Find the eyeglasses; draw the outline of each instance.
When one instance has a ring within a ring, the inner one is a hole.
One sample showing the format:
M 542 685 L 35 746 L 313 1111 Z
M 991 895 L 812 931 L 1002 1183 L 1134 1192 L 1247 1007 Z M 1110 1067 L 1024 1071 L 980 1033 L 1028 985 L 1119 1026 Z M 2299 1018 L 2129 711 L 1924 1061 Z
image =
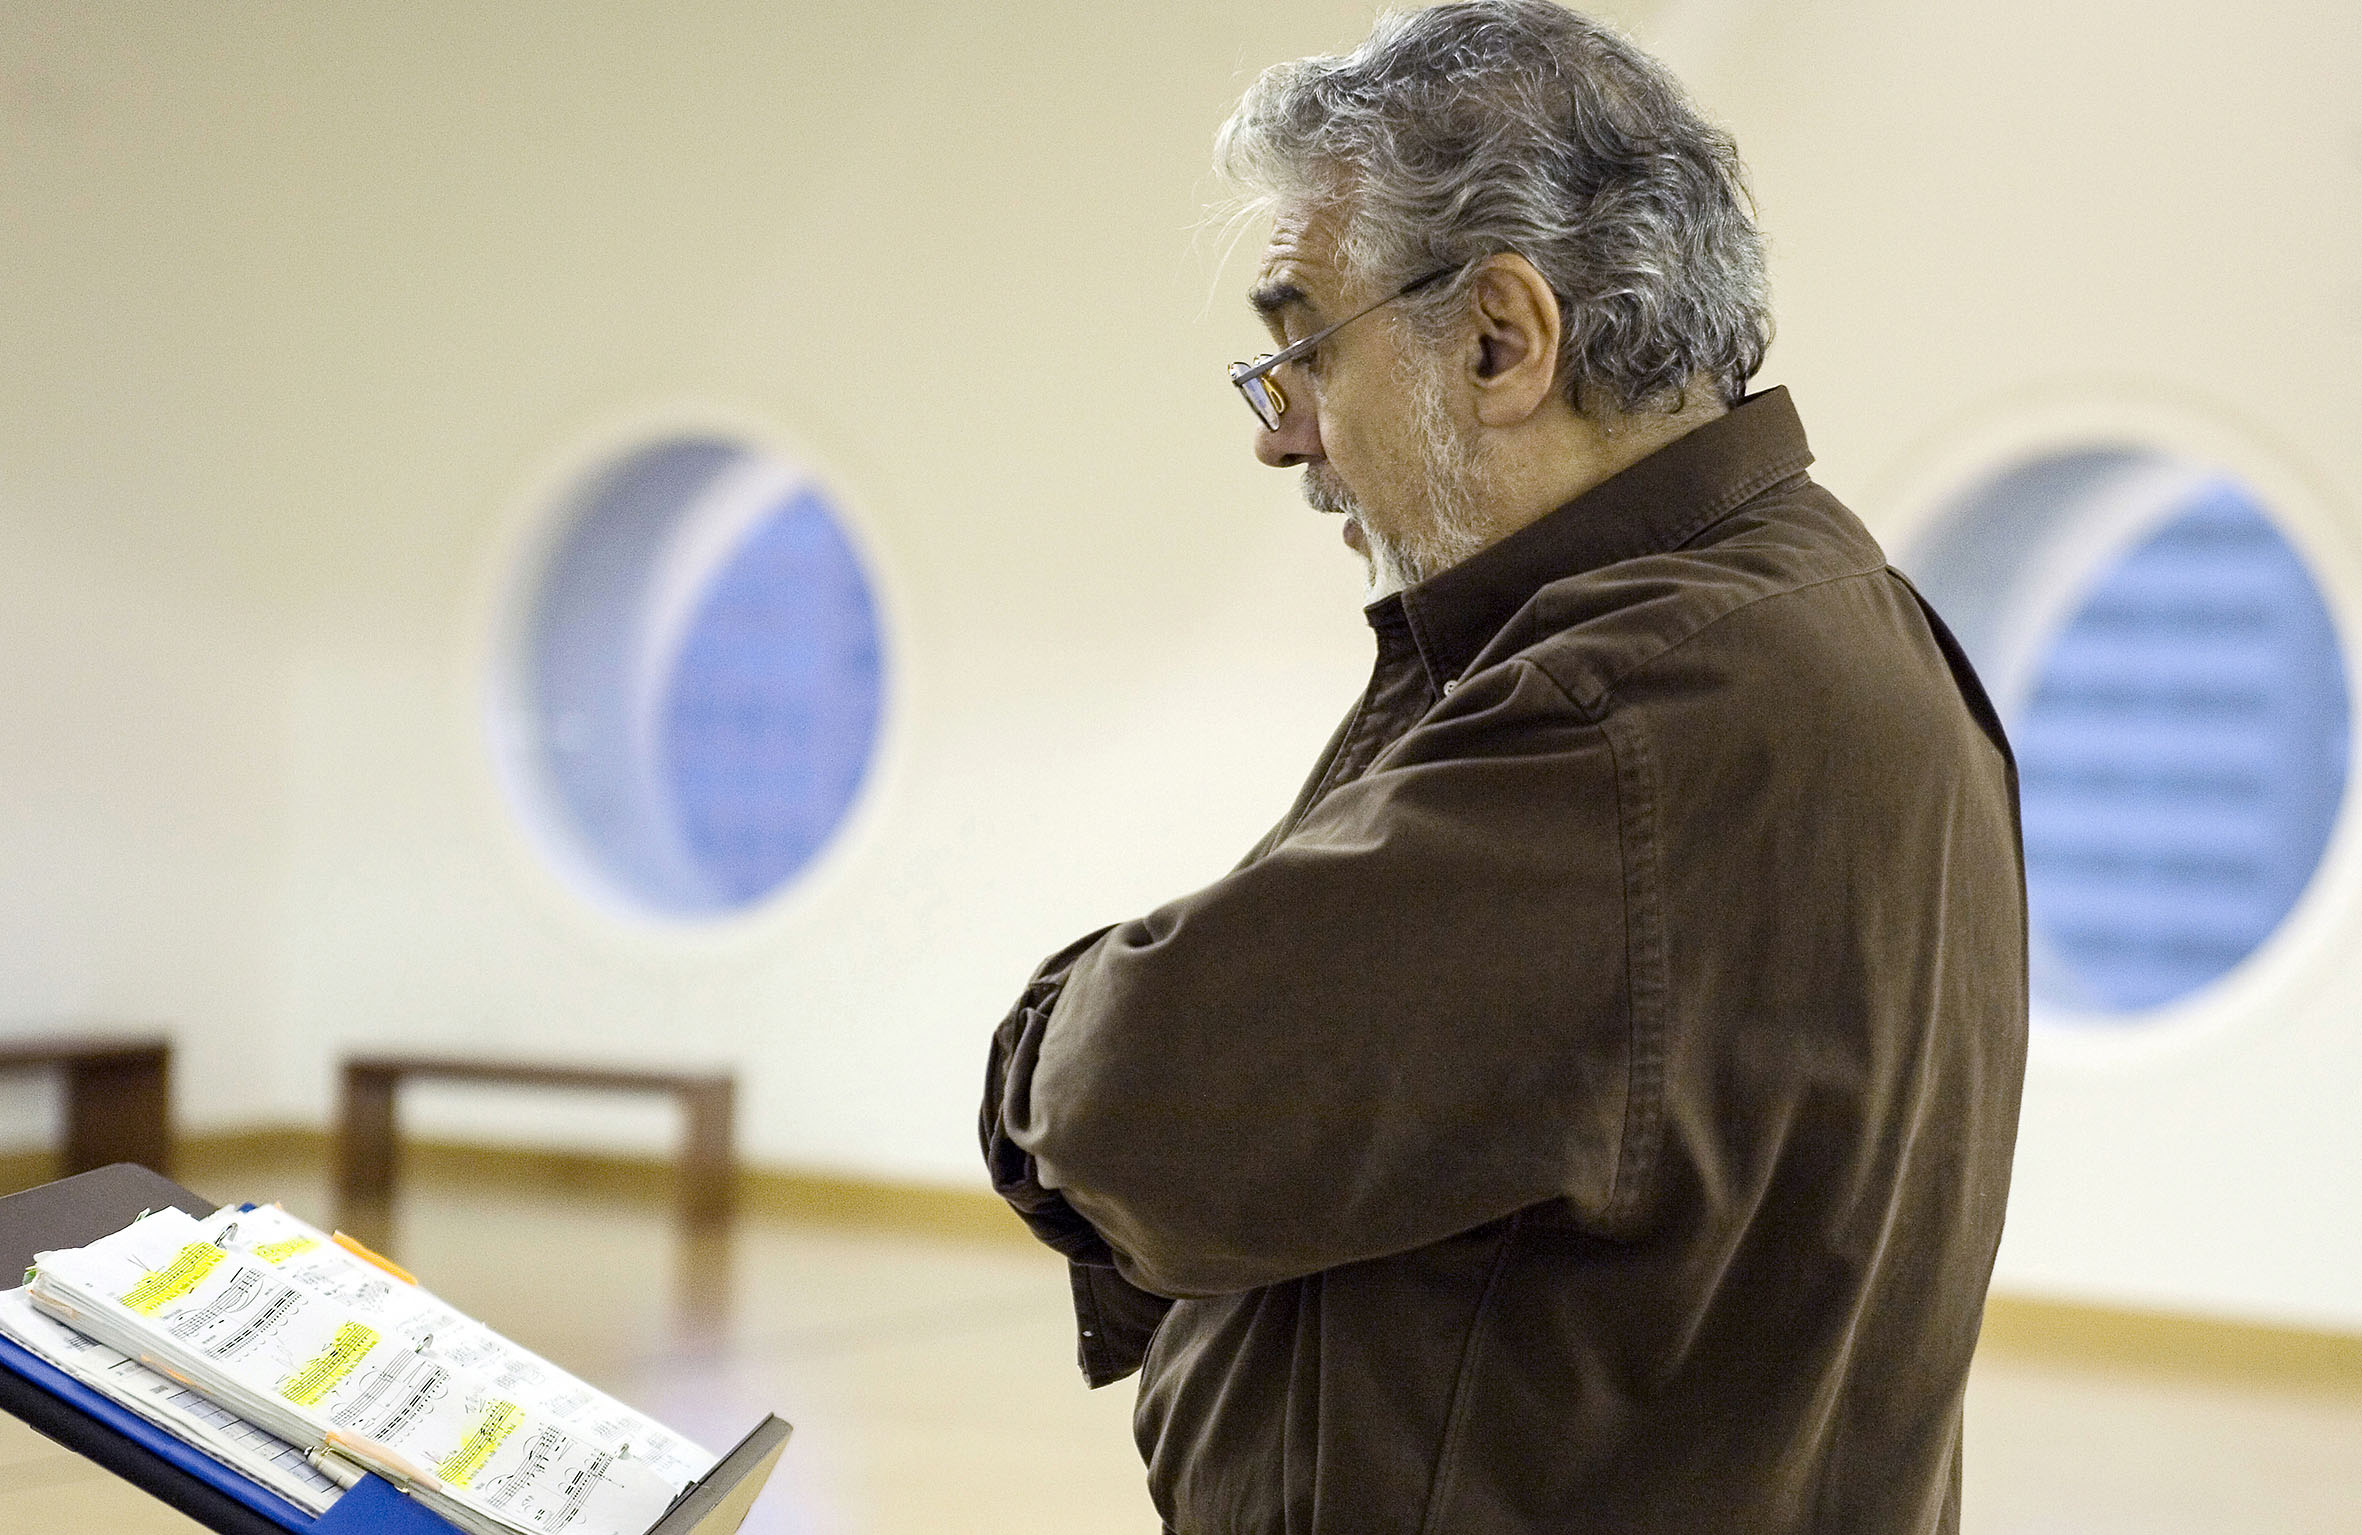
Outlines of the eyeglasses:
M 1345 326 L 1383 306 L 1429 286 L 1462 270 L 1456 266 L 1433 271 L 1361 310 L 1275 352 L 1261 355 L 1248 362 L 1233 362 L 1228 369 L 1228 377 L 1267 431 L 1277 431 L 1288 406 L 1287 398 L 1276 380 L 1270 376 L 1275 369 L 1300 359 Z

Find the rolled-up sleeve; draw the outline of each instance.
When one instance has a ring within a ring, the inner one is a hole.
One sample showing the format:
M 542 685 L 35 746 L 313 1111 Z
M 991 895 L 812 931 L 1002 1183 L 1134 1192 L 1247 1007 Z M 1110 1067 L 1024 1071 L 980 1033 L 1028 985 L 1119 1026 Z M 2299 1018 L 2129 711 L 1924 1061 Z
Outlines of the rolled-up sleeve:
M 1059 958 L 1054 995 L 1013 1015 L 995 1049 L 998 1132 L 1055 1206 L 1028 1220 L 1071 1257 L 1111 1263 L 1131 1283 L 1168 1297 L 1225 1293 L 1415 1248 L 1547 1199 L 1600 1210 L 1613 1190 L 1632 1076 L 1627 921 L 1630 764 L 1540 671 L 1515 663 L 1479 677 L 1393 746 L 1370 773 L 1327 794 L 1266 855 L 1211 886 L 1086 941 Z

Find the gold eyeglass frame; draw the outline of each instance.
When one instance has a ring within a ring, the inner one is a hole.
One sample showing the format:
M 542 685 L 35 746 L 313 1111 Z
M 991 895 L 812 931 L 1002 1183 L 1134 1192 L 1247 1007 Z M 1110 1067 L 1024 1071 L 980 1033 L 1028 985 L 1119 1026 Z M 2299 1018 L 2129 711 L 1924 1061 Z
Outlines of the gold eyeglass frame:
M 1278 382 L 1269 376 L 1275 369 L 1300 359 L 1343 328 L 1375 310 L 1459 272 L 1463 266 L 1457 265 L 1433 271 L 1354 313 L 1273 353 L 1262 354 L 1249 361 L 1230 363 L 1227 376 L 1266 430 L 1276 432 L 1289 404 Z

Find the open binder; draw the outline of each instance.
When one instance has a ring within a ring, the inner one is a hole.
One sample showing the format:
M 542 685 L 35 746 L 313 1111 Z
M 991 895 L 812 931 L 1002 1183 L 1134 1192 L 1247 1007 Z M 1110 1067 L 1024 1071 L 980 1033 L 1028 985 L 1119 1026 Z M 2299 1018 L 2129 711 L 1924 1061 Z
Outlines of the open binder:
M 317 1517 L 84 1384 L 8 1339 L 0 1337 L 0 1408 L 223 1535 L 361 1535 L 454 1535 L 455 1528 L 428 1507 L 375 1476 L 366 1476 Z M 0 1199 L 0 1275 L 11 1280 L 33 1262 L 34 1253 L 84 1245 L 125 1227 L 144 1211 L 175 1208 L 202 1219 L 214 1206 L 148 1169 L 122 1163 Z M 728 1535 L 737 1530 L 783 1452 L 790 1426 L 770 1415 L 686 1491 L 646 1535 Z

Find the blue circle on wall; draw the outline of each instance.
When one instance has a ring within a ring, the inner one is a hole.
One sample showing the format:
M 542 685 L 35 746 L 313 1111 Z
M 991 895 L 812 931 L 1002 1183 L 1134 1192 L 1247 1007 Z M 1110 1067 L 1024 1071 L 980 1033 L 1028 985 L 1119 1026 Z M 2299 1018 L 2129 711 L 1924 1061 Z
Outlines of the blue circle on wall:
M 2139 450 L 2096 450 L 2044 459 L 1997 478 L 1921 551 L 1924 590 L 1955 625 L 2000 705 L 2020 769 L 2033 977 L 2038 997 L 2086 1017 L 2129 1019 L 2182 999 L 2230 973 L 2266 942 L 2293 910 L 2324 856 L 2347 788 L 2351 747 L 2347 669 L 2337 627 L 2307 562 L 2250 490 L 2236 478 Z
M 625 454 L 588 479 L 561 509 L 556 536 L 531 591 L 521 635 L 515 740 L 526 776 L 571 861 L 638 909 L 696 918 L 742 910 L 778 892 L 809 865 L 844 822 L 872 766 L 884 704 L 884 649 L 874 591 L 836 503 L 818 479 L 778 456 L 718 437 L 670 437 Z

